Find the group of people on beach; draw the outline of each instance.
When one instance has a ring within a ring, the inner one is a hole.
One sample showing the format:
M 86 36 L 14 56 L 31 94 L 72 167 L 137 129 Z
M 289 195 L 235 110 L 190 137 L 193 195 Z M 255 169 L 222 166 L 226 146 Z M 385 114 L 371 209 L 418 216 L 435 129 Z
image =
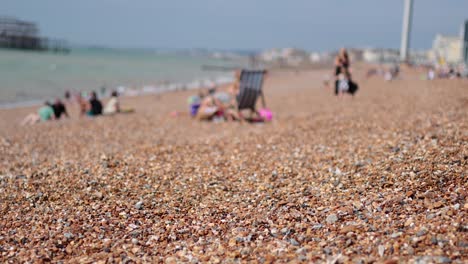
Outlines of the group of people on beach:
M 220 91 L 215 87 L 211 87 L 206 93 L 200 92 L 197 96 L 193 96 L 189 98 L 190 112 L 192 116 L 199 120 L 209 120 L 217 122 L 226 120 L 229 121 L 243 121 L 241 114 L 237 111 L 236 107 L 235 96 L 231 89 L 228 92 L 224 91 Z
M 268 109 L 261 109 L 258 111 L 253 111 L 248 116 L 238 109 L 238 100 L 241 72 L 236 70 L 234 82 L 229 87 L 221 90 L 214 86 L 207 90 L 189 98 L 190 111 L 190 115 L 198 120 L 208 120 L 217 122 L 224 121 L 246 121 L 261 122 L 271 120 L 272 114 Z M 80 93 L 75 94 L 75 99 L 79 107 L 79 115 L 93 117 L 103 115 L 108 115 L 123 112 L 130 112 L 133 110 L 122 110 L 119 103 L 117 90 L 112 92 L 110 99 L 104 107 L 102 103 L 99 99 L 96 92 L 92 91 L 88 98 Z M 347 94 L 354 95 L 359 88 L 352 78 L 351 63 L 347 50 L 342 47 L 334 59 L 334 94 L 339 97 Z M 62 116 L 69 117 L 66 106 L 62 100 L 58 98 L 52 103 L 47 102 L 34 113 L 29 115 L 23 120 L 22 124 L 33 124 L 40 121 L 56 120 L 61 119 Z M 460 77 L 460 73 L 454 70 L 446 71 L 442 69 L 437 72 L 430 68 L 427 79 L 442 78 L 456 78 Z M 399 66 L 397 64 L 388 70 L 388 81 L 397 77 L 400 71 Z M 67 102 L 72 101 L 71 94 L 67 91 L 65 98 Z M 375 72 L 368 71 L 368 77 Z
M 96 92 L 92 91 L 89 96 L 89 97 L 80 93 L 76 93 L 74 96 L 76 102 L 79 108 L 79 115 L 82 116 L 94 117 L 102 115 L 110 115 L 122 112 L 129 112 L 129 110 L 124 111 L 121 109 L 117 91 L 113 91 L 110 98 L 104 107 Z M 53 104 L 47 101 L 37 111 L 26 116 L 21 123 L 23 125 L 31 125 L 43 121 L 59 120 L 63 117 L 69 118 L 70 116 L 67 110 L 66 104 L 60 98 L 56 98 Z M 72 95 L 69 91 L 65 91 L 65 101 L 69 104 L 73 103 Z
M 241 71 L 235 71 L 235 80 L 227 89 L 221 90 L 214 86 L 210 87 L 207 92 L 201 92 L 197 95 L 190 97 L 188 102 L 190 106 L 190 115 L 198 120 L 212 121 L 216 122 L 229 121 L 238 121 L 242 122 L 246 121 L 251 122 L 261 122 L 270 121 L 272 118 L 272 113 L 265 108 L 247 113 L 238 109 L 238 103 L 237 101 L 239 93 L 240 79 Z
M 389 66 L 383 66 L 383 65 L 369 69 L 366 74 L 366 78 L 370 78 L 373 76 L 382 76 L 385 81 L 391 81 L 395 80 L 399 78 L 400 68 L 401 67 L 397 64 L 393 64 Z
M 240 71 L 236 71 L 235 75 L 235 79 L 231 86 L 226 90 L 220 91 L 215 87 L 211 87 L 206 94 L 202 92 L 189 98 L 190 112 L 191 116 L 199 120 L 209 120 L 217 122 L 224 121 L 237 121 L 262 122 L 272 120 L 272 112 L 265 108 L 255 111 L 248 116 L 238 109 L 237 104 L 237 100 L 239 93 L 240 75 Z M 335 84 L 334 91 L 336 96 L 342 96 L 346 94 L 354 95 L 358 89 L 358 85 L 353 81 L 350 68 L 351 64 L 347 50 L 343 47 L 339 52 L 334 61 L 335 69 L 334 73 L 335 79 Z
M 88 116 L 93 117 L 101 115 L 109 115 L 118 113 L 122 111 L 118 97 L 118 91 L 112 91 L 111 96 L 104 108 L 101 101 L 98 97 L 96 92 L 94 90 L 90 95 L 88 100 L 85 100 L 81 94 L 76 94 L 76 100 L 79 105 L 80 111 L 80 116 Z
M 69 116 L 65 105 L 60 98 L 56 98 L 53 104 L 48 101 L 45 102 L 44 105 L 37 110 L 37 113 L 32 113 L 26 116 L 23 120 L 21 124 L 24 125 L 32 124 L 36 123 L 40 121 L 57 120 L 63 116 L 68 118 Z
M 236 81 L 225 91 L 218 90 L 217 86 L 212 86 L 205 92 L 201 92 L 197 95 L 189 97 L 190 112 L 191 116 L 199 120 L 212 121 L 216 122 L 225 121 L 244 121 L 243 117 L 237 108 L 236 96 L 238 92 L 238 73 L 236 73 Z
M 413 69 L 417 71 L 421 72 L 421 79 L 424 80 L 449 79 L 459 79 L 468 77 L 468 73 L 464 66 L 460 66 L 456 67 L 452 66 L 435 64 L 434 65 L 422 65 L 414 66 Z M 391 66 L 382 66 L 372 68 L 367 71 L 366 77 L 369 78 L 373 76 L 383 76 L 384 81 L 391 81 L 397 79 L 400 73 L 400 69 L 398 64 L 394 64 Z
M 468 70 L 466 69 L 462 66 L 455 67 L 451 67 L 446 65 L 442 66 L 440 65 L 437 65 L 433 66 L 427 67 L 427 76 L 425 77 L 427 80 L 442 79 L 458 79 L 463 78 L 463 75 L 468 78 Z

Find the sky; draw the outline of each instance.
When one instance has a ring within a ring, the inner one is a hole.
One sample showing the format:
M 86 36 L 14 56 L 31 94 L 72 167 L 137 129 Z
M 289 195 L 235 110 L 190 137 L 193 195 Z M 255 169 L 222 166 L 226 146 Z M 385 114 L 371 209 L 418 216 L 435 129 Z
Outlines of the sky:
M 403 0 L 78 0 L 0 0 L 0 15 L 14 16 L 20 19 L 38 22 L 43 36 L 65 39 L 74 44 L 124 47 L 189 49 L 193 48 L 257 50 L 278 47 L 293 47 L 311 50 L 332 50 L 341 47 L 368 47 L 399 48 L 403 11 Z M 461 25 L 468 17 L 468 0 L 415 0 L 411 44 L 411 48 L 418 49 L 430 48 L 436 33 L 455 35 L 460 33 Z

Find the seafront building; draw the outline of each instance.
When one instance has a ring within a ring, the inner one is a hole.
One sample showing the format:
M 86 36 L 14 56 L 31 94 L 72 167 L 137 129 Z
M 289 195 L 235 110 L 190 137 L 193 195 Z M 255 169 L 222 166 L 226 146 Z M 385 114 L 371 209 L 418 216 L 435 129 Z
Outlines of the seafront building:
M 277 64 L 281 65 L 294 66 L 310 64 L 331 64 L 338 53 L 338 51 L 323 52 L 308 52 L 301 50 L 288 48 L 286 49 L 273 49 L 267 50 L 259 54 L 258 57 L 261 61 L 267 64 Z M 349 48 L 348 52 L 351 62 L 357 62 L 361 61 L 373 64 L 396 64 L 400 63 L 400 52 L 396 49 L 370 48 Z M 413 63 L 418 64 L 431 64 L 435 62 L 433 50 L 412 50 L 409 56 L 409 60 Z
M 364 50 L 363 49 L 355 48 L 351 48 L 349 49 L 348 50 L 348 54 L 350 58 L 351 61 L 362 61 L 363 59 L 364 54 Z
M 434 63 L 434 60 L 431 59 L 431 54 L 432 54 L 431 50 L 412 50 L 410 56 L 410 61 L 415 64 L 418 65 L 430 65 Z
M 433 42 L 431 56 L 432 59 L 440 64 L 456 64 L 462 62 L 462 58 L 463 52 L 462 53 L 463 45 L 463 41 L 461 37 L 457 36 L 448 36 L 437 34 Z
M 310 56 L 308 52 L 300 49 L 292 48 L 284 48 L 280 49 L 273 49 L 267 50 L 261 53 L 258 57 L 263 61 L 269 63 L 281 63 L 286 64 L 292 66 L 296 66 L 308 61 Z
M 450 36 L 446 36 L 439 34 L 435 37 L 432 48 L 428 50 L 411 50 L 409 57 L 409 61 L 415 64 L 422 65 L 438 64 L 441 65 L 448 64 L 453 65 L 468 61 L 468 31 L 466 31 L 467 42 L 463 40 L 462 37 Z M 326 52 L 308 52 L 303 50 L 291 48 L 276 48 L 263 51 L 257 56 L 259 60 L 267 64 L 274 64 L 282 66 L 300 66 L 298 65 L 332 63 L 338 51 Z M 350 48 L 348 51 L 351 61 L 356 62 L 361 61 L 373 64 L 396 64 L 400 63 L 400 51 L 396 49 L 374 48 Z
M 365 49 L 362 54 L 362 57 L 363 61 L 370 63 L 396 63 L 400 61 L 400 55 L 398 50 L 390 49 L 375 49 L 371 48 L 369 49 Z

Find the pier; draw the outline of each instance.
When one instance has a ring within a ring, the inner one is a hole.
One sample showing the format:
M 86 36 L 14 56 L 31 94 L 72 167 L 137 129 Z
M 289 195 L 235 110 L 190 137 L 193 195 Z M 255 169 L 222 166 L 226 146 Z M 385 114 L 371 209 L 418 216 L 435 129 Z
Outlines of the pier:
M 57 53 L 69 53 L 70 51 L 66 41 L 62 40 L 45 38 L 39 35 L 39 28 L 35 23 L 21 20 L 9 17 L 0 17 L 0 48 L 25 50 L 40 51 L 51 51 Z

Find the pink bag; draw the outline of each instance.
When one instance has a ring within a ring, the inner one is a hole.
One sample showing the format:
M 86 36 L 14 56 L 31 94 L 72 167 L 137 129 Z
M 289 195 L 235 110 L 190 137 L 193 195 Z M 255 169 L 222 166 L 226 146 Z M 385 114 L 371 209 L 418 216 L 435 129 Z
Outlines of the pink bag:
M 273 117 L 273 114 L 270 110 L 266 108 L 263 108 L 259 110 L 259 114 L 264 120 L 265 121 L 271 121 Z

